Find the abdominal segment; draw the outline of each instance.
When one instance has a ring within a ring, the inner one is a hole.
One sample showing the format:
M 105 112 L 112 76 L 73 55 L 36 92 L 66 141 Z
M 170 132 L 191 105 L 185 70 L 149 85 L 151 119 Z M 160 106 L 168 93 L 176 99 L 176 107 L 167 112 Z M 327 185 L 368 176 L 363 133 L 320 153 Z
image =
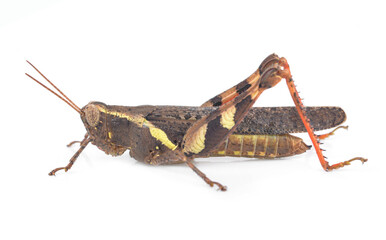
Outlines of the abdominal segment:
M 285 157 L 300 154 L 311 148 L 307 145 L 306 145 L 301 138 L 287 134 L 282 134 L 280 135 L 231 135 L 221 144 L 217 150 L 212 152 L 210 156 L 229 156 L 238 157 L 261 158 L 274 158 Z

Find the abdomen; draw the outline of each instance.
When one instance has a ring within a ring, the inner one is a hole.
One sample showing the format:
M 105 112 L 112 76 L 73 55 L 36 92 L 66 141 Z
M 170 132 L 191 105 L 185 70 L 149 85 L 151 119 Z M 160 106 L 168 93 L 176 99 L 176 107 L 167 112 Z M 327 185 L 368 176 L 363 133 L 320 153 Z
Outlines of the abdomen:
M 211 156 L 231 156 L 238 157 L 261 158 L 274 158 L 285 157 L 300 154 L 311 148 L 307 145 L 306 145 L 301 138 L 296 137 L 289 134 L 281 134 L 279 135 L 232 135 L 215 151 L 211 153 Z

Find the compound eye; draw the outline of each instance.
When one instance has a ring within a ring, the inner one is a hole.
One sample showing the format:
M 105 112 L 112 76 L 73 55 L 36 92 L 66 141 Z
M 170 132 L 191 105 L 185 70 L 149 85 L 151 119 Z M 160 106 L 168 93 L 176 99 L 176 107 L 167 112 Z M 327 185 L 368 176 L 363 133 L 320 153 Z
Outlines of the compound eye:
M 94 105 L 89 105 L 85 110 L 85 115 L 87 123 L 92 127 L 94 127 L 98 124 L 100 116 L 100 113 L 98 107 Z

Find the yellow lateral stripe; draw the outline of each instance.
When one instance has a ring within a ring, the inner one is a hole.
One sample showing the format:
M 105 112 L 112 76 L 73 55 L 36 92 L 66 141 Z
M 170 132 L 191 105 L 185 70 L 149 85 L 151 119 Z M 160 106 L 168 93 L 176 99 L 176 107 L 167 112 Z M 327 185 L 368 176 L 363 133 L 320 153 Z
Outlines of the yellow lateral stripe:
M 256 148 L 258 137 L 257 135 L 253 135 L 252 140 L 254 144 L 254 149 L 252 155 L 253 157 L 256 153 Z
M 262 135 L 265 139 L 264 151 L 261 155 L 260 153 L 261 156 L 266 156 L 266 154 L 268 146 L 269 139 L 269 135 Z
M 149 127 L 150 132 L 152 136 L 158 140 L 167 147 L 172 150 L 175 150 L 177 147 L 177 145 L 173 144 L 168 138 L 167 134 L 162 130 L 158 128 L 154 127 Z
M 142 121 L 143 126 L 148 127 L 152 136 L 158 140 L 164 145 L 170 149 L 174 151 L 177 147 L 177 145 L 173 144 L 169 139 L 166 133 L 162 130 L 156 127 L 150 122 L 149 122 L 145 119 L 143 119 L 143 123 Z
M 134 120 L 135 119 L 131 116 L 127 114 L 121 112 L 113 111 L 108 111 L 108 110 L 97 105 L 96 105 L 99 111 L 104 113 L 107 114 L 115 116 L 122 118 L 124 118 L 128 120 L 133 122 Z
M 233 151 L 233 155 L 236 156 L 241 156 L 241 152 L 239 151 Z
M 255 155 L 254 152 L 250 151 L 247 151 L 247 155 L 250 156 L 254 156 Z
M 220 122 L 223 127 L 228 129 L 230 130 L 235 124 L 234 120 L 234 116 L 236 111 L 236 107 L 234 106 L 232 106 L 226 111 L 221 114 L 221 117 Z
M 158 140 L 164 145 L 170 149 L 174 151 L 177 147 L 177 145 L 173 144 L 168 138 L 167 134 L 162 130 L 156 127 L 141 116 L 130 115 L 122 112 L 112 111 L 108 111 L 108 110 L 101 107 L 97 106 L 100 111 L 106 114 L 116 116 L 120 118 L 124 118 L 131 122 L 135 123 L 136 124 L 140 127 L 144 126 L 149 128 L 151 135 Z
M 201 126 L 193 135 L 190 142 L 188 142 L 185 146 L 184 152 L 189 152 L 197 154 L 201 152 L 205 147 L 205 137 L 207 130 L 207 124 Z
M 225 155 L 225 151 L 218 151 L 217 154 L 221 155 Z
M 244 135 L 241 135 L 240 142 L 240 158 L 242 156 L 244 141 Z

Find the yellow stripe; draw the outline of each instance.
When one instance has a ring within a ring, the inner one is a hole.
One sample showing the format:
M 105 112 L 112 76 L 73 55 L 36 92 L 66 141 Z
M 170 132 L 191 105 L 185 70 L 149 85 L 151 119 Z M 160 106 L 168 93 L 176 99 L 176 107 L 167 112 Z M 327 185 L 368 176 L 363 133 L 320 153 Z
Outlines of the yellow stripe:
M 262 135 L 265 139 L 264 152 L 260 153 L 260 156 L 266 156 L 267 149 L 268 145 L 269 137 L 268 135 Z
M 220 155 L 225 155 L 225 151 L 218 151 L 217 154 Z
M 274 153 L 270 153 L 268 157 L 272 157 L 272 158 L 277 156 L 278 145 L 277 136 L 275 135 L 269 135 L 269 137 L 272 143 L 272 141 L 277 141 L 273 143 L 276 143 L 274 149 Z M 272 145 L 271 143 L 270 146 Z
M 254 152 L 250 151 L 247 151 L 247 155 L 250 156 L 254 156 L 255 155 Z
M 253 157 L 256 153 L 256 148 L 258 137 L 257 135 L 253 135 L 252 140 L 254 144 L 254 149 L 252 155 Z
M 206 124 L 202 126 L 192 135 L 191 141 L 187 142 L 184 149 L 184 152 L 189 152 L 197 154 L 201 152 L 205 147 L 205 137 L 207 130 L 207 124 Z
M 140 127 L 144 126 L 149 128 L 150 132 L 151 135 L 158 140 L 167 147 L 172 150 L 175 150 L 177 147 L 177 145 L 173 144 L 168 138 L 167 134 L 162 130 L 156 127 L 151 123 L 141 116 L 135 115 L 131 115 L 123 112 L 113 111 L 108 111 L 108 110 L 97 105 L 98 109 L 102 112 L 106 114 L 107 114 L 121 118 L 127 119 L 127 120 L 136 124 Z M 110 137 L 110 132 L 109 135 Z
M 236 111 L 236 107 L 234 106 L 232 106 L 226 111 L 221 114 L 221 117 L 220 122 L 223 127 L 228 129 L 230 130 L 235 124 L 234 120 L 234 116 Z
M 167 147 L 172 150 L 174 150 L 178 147 L 176 145 L 171 142 L 168 138 L 167 134 L 162 130 L 158 128 L 154 127 L 149 127 L 150 132 L 152 136 L 158 140 Z
M 143 123 L 147 120 L 142 117 L 143 116 L 137 115 L 133 115 L 122 112 L 116 111 L 109 111 L 109 110 L 98 105 L 96 105 L 100 112 L 102 112 L 109 115 L 115 116 L 121 118 L 127 119 L 127 120 L 136 124 L 141 127 L 143 126 Z
M 166 133 L 162 130 L 156 127 L 150 122 L 144 119 L 143 124 L 143 126 L 148 127 L 152 136 L 158 140 L 164 145 L 170 149 L 174 151 L 177 147 L 177 145 L 173 144 L 169 139 Z

